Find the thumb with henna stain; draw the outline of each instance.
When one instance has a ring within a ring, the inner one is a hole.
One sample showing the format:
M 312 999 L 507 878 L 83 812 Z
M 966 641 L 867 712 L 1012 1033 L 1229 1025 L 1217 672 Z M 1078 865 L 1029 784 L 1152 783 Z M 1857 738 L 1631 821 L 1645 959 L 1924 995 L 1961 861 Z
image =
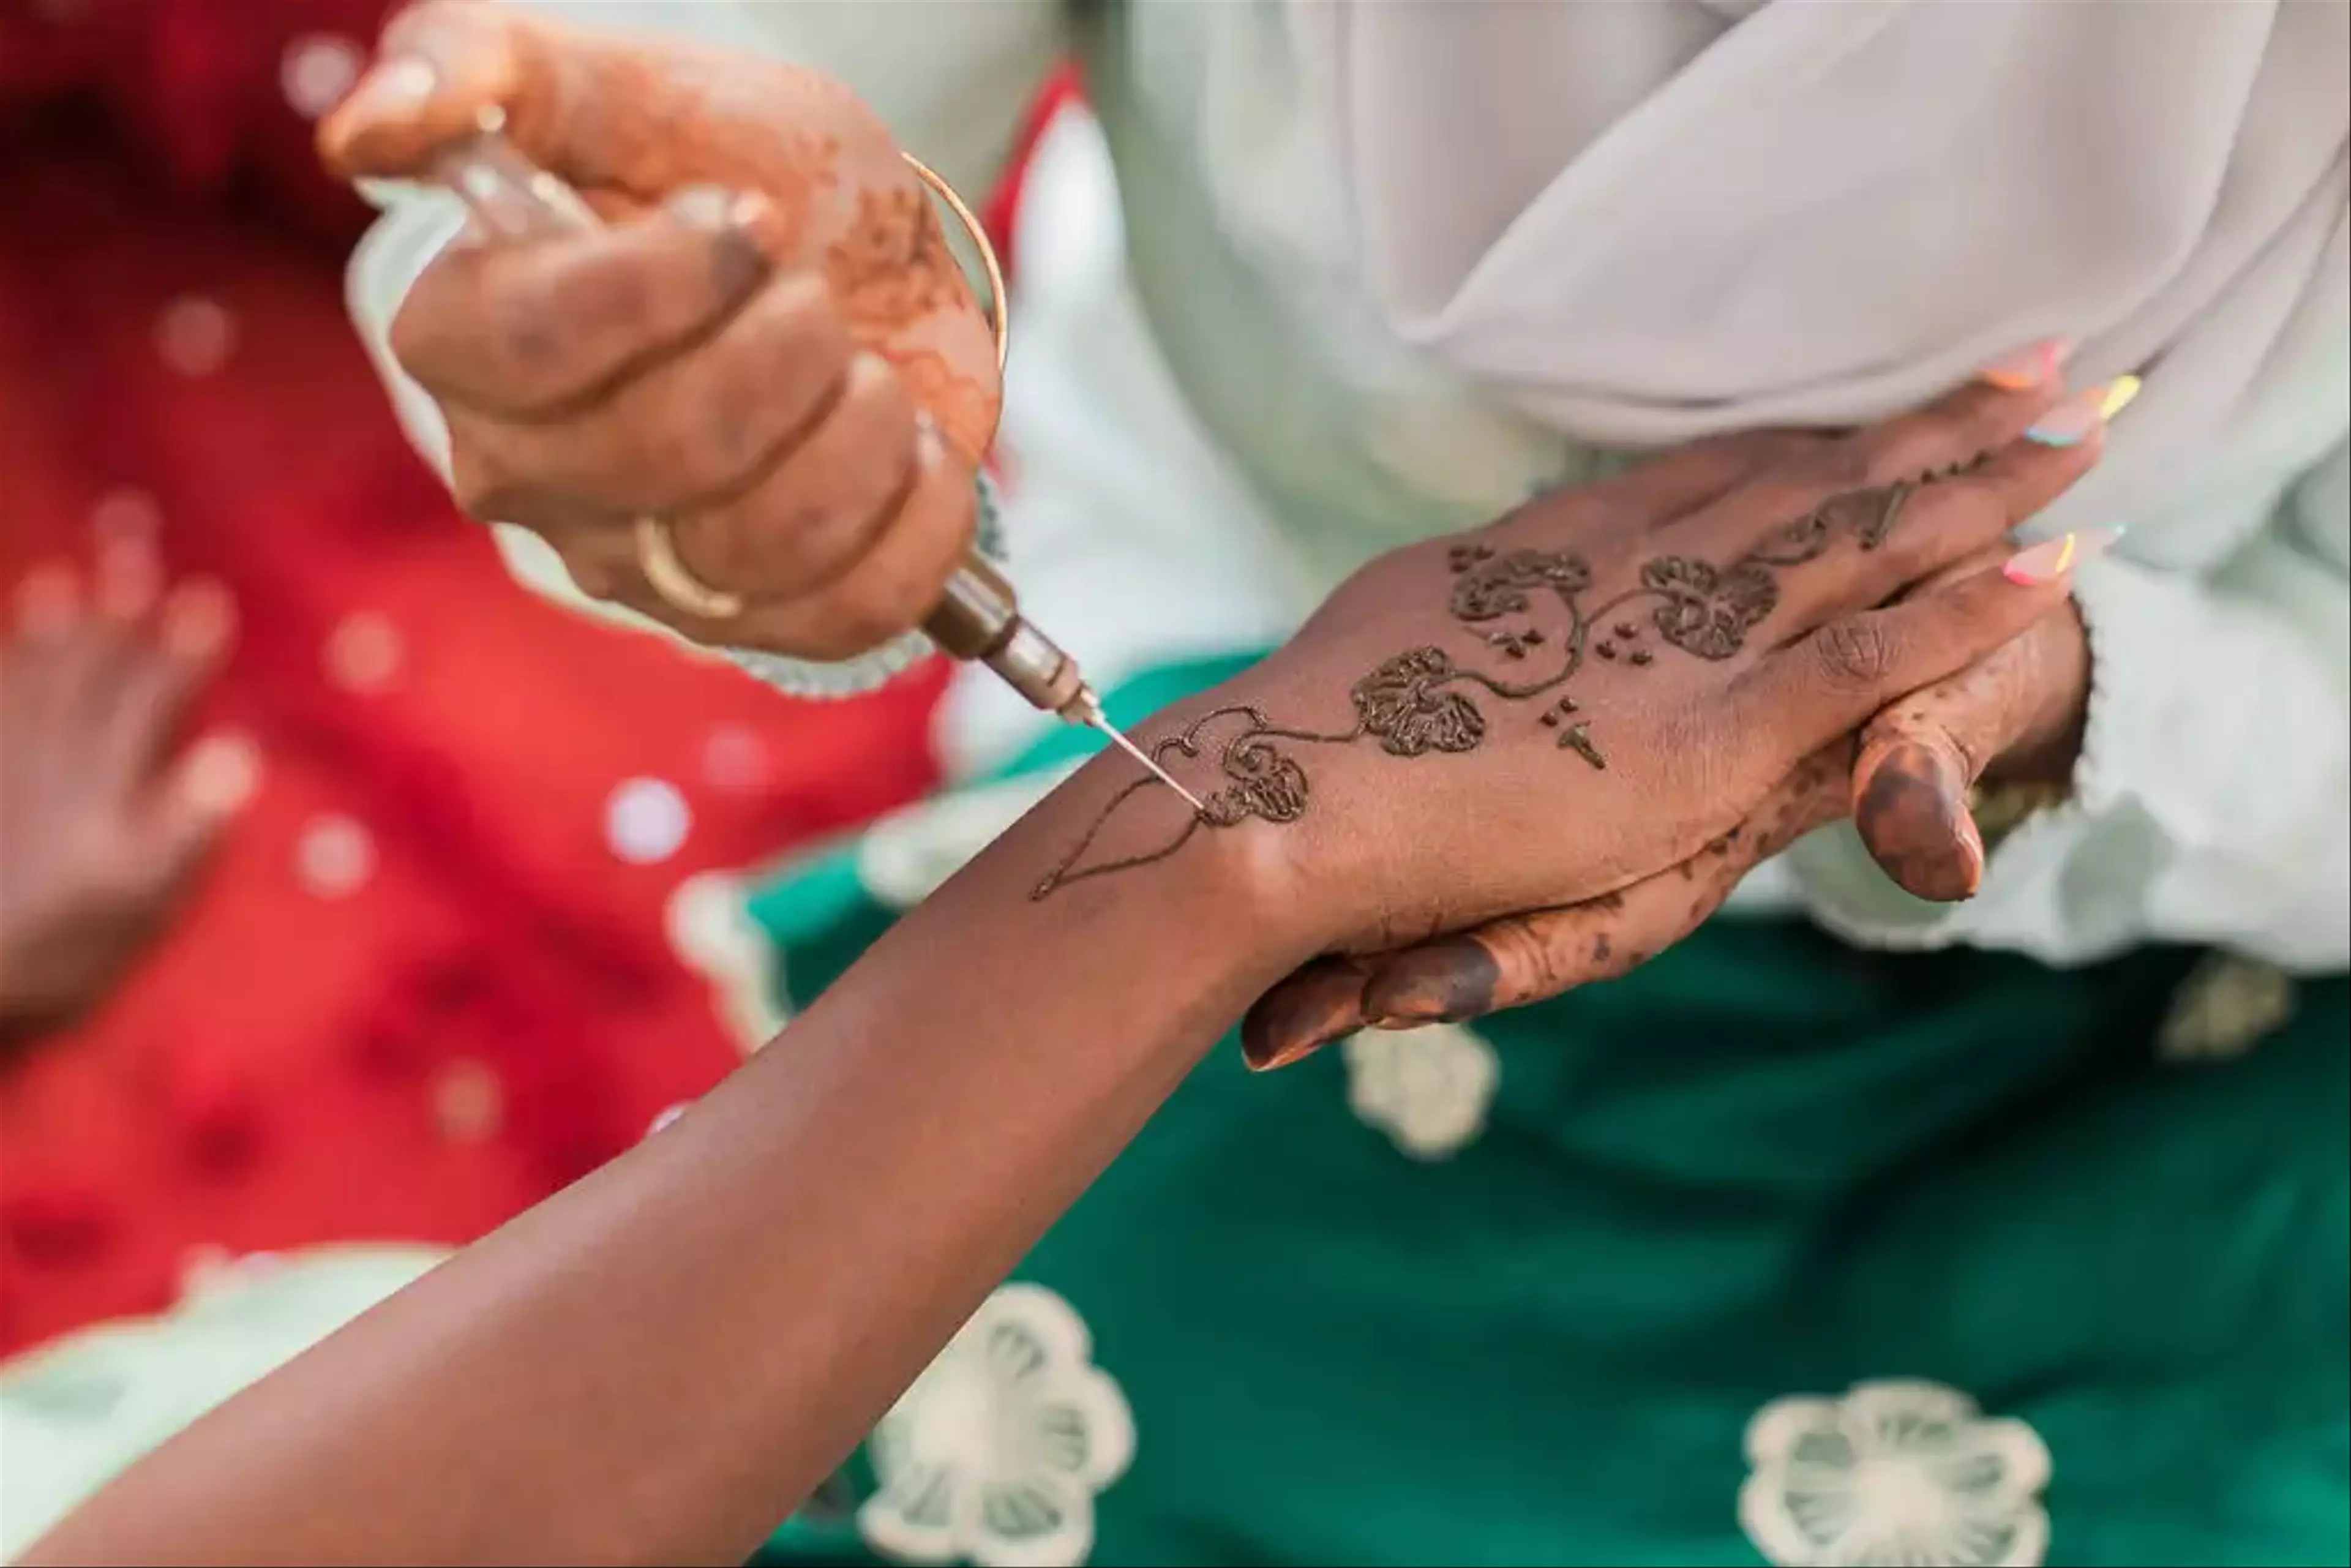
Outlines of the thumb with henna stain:
M 1972 770 L 1950 737 L 1929 718 L 1906 715 L 1876 720 L 1867 731 L 1855 771 L 1853 811 L 1855 824 L 1873 857 L 1893 880 L 1917 897 L 1938 902 L 1959 902 L 1973 895 L 1981 880 L 1986 850 L 1968 803 Z
M 1977 664 L 1881 711 L 1862 733 L 1852 784 L 1853 821 L 1870 854 L 1896 883 L 1917 897 L 1938 902 L 1959 902 L 1975 894 L 1984 874 L 1987 849 L 1969 800 L 1977 780 L 1994 785 L 2061 784 L 2071 778 L 2080 745 L 2091 672 L 2088 641 L 2078 613 L 2070 602 Z

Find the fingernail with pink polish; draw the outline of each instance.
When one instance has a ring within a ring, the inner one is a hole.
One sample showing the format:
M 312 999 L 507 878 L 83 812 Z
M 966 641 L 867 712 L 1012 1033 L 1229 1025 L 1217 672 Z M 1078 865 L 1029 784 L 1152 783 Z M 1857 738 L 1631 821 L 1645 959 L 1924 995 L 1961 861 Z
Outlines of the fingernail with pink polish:
M 2058 580 L 2076 569 L 2083 562 L 2105 552 L 2120 536 L 2111 530 L 2089 529 L 2070 533 L 2030 547 L 2011 557 L 2001 569 L 2005 578 L 2022 587 L 2043 584 Z
M 2105 383 L 2075 392 L 2052 409 L 2026 433 L 2026 438 L 2045 446 L 2063 448 L 2076 445 L 2098 433 L 2137 398 L 2142 385 L 2137 376 L 2126 375 Z
M 2075 345 L 2068 339 L 2048 339 L 2005 356 L 1979 370 L 1979 379 L 2004 391 L 2023 391 L 2055 380 Z

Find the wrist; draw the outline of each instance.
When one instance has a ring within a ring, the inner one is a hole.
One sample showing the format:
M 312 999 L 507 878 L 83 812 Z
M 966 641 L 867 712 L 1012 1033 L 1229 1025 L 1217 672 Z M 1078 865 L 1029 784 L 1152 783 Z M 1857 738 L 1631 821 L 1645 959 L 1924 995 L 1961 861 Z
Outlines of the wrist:
M 1201 979 L 1246 978 L 1264 967 L 1276 977 L 1320 950 L 1329 938 L 1327 911 L 1308 894 L 1329 878 L 1317 874 L 1312 834 L 1288 821 L 1227 815 L 1231 785 L 1181 752 L 1163 752 L 1163 760 L 1209 808 L 1216 820 L 1204 820 L 1173 791 L 1146 781 L 1130 758 L 1106 751 L 1061 783 L 991 847 L 982 860 L 1010 862 L 1003 874 L 1021 878 L 1024 910 L 1087 949 L 1125 942 L 1127 961 L 1166 962 L 1176 955 L 1212 960 L 1213 971 Z

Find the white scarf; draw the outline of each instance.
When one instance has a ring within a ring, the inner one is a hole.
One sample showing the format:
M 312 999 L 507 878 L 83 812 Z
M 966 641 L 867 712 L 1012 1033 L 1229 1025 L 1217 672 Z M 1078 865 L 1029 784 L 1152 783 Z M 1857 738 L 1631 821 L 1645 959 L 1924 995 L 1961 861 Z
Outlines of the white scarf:
M 1290 0 L 1292 44 L 1331 122 L 1374 287 L 1403 339 L 1556 430 L 1603 445 L 1656 445 L 1735 427 L 1854 423 L 1927 401 L 1999 355 L 2051 336 L 2076 339 L 2079 376 L 2139 371 L 2147 382 L 2096 478 L 2103 503 L 2135 516 L 2265 390 L 2325 364 L 2351 329 L 2351 245 L 2346 233 L 2346 131 L 2351 130 L 2351 3 L 2319 0 Z

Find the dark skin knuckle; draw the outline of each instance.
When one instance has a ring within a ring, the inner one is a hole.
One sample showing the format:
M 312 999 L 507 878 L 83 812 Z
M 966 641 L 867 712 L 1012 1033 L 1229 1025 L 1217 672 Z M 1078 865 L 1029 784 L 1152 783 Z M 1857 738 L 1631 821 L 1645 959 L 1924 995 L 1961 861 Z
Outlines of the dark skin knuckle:
M 1500 994 L 1521 1001 L 1550 995 L 1555 988 L 1557 977 L 1549 944 L 1543 939 L 1534 922 L 1525 915 L 1512 915 L 1494 921 L 1483 934 L 1504 977 L 1499 989 Z
M 1824 685 L 1838 691 L 1872 689 L 1886 679 L 1899 664 L 1898 639 L 1878 620 L 1855 620 L 1834 623 L 1816 633 L 1810 643 L 1816 674 Z

